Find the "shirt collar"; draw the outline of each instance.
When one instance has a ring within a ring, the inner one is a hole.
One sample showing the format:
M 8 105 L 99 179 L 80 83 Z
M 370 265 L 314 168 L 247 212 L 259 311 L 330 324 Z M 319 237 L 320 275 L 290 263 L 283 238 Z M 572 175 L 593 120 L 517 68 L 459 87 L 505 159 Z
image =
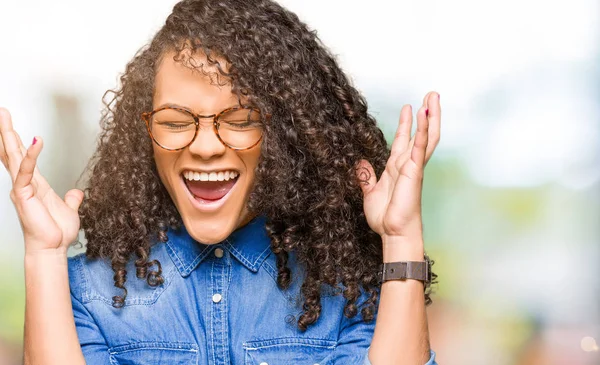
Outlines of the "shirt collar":
M 247 268 L 253 272 L 257 272 L 264 259 L 270 254 L 270 240 L 266 232 L 265 226 L 266 220 L 266 216 L 258 216 L 253 219 L 247 224 L 231 233 L 232 234 L 219 244 L 226 249 L 239 261 Z M 179 229 L 175 230 L 170 228 L 167 233 L 168 239 L 166 246 L 169 255 L 180 273 L 183 277 L 187 276 L 210 254 L 216 245 L 208 245 L 197 242 L 188 233 L 183 224 Z

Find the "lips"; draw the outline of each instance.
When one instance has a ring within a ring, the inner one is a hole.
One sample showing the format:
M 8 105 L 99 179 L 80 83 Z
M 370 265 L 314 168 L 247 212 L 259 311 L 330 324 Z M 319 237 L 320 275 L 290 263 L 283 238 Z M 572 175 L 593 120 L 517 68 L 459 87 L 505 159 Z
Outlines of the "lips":
M 192 195 L 197 198 L 208 201 L 214 201 L 219 200 L 225 196 L 233 187 L 237 181 L 237 177 L 227 181 L 192 181 L 184 179 L 185 183 L 189 190 Z

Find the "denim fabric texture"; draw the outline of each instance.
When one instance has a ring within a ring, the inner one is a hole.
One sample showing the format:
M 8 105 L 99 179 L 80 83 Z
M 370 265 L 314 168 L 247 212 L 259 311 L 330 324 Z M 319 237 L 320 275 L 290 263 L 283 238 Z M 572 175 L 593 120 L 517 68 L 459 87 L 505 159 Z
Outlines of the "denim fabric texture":
M 221 365 L 232 364 L 259 365 L 370 364 L 367 354 L 375 326 L 375 319 L 368 324 L 362 320 L 360 314 L 350 319 L 343 315 L 344 298 L 325 285 L 321 301 L 323 310 L 317 322 L 302 333 L 295 324 L 301 311 L 300 290 L 302 270 L 292 253 L 288 265 L 292 271 L 293 284 L 286 290 L 279 289 L 276 283 L 277 275 L 276 263 L 265 228 L 265 217 L 260 216 L 234 232 L 223 242 L 213 245 L 200 244 L 190 237 L 184 227 L 168 232 L 169 242 L 154 244 L 149 259 L 158 259 L 162 266 L 164 283 L 156 287 L 149 286 L 145 280 L 136 278 L 133 260 L 128 264 L 126 287 L 128 291 L 125 305 L 119 309 L 112 307 L 112 296 L 123 294 L 121 290 L 114 287 L 113 274 L 109 260 L 89 260 L 82 254 L 69 258 L 69 273 L 72 303 L 78 336 L 87 364 L 200 364 Z M 427 365 L 436 365 L 434 352 Z M 367 298 L 363 293 L 359 304 Z

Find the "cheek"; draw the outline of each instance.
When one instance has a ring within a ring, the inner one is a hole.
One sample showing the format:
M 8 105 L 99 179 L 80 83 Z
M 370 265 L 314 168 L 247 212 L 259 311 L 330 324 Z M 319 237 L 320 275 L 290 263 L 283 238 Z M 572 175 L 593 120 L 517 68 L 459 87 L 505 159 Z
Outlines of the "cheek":
M 259 163 L 260 157 L 260 146 L 257 146 L 257 151 L 253 151 L 246 156 L 245 161 L 246 166 L 248 170 L 249 175 L 253 178 L 251 179 L 254 180 L 255 173 L 255 169 L 256 169 Z
M 156 150 L 156 147 L 154 147 L 154 151 L 153 155 L 155 163 L 157 169 L 159 174 L 162 176 L 162 172 L 164 164 L 163 163 L 163 157 L 160 153 L 160 152 Z
M 169 175 L 168 167 L 173 165 L 171 164 L 172 157 L 167 154 L 163 151 L 157 150 L 156 145 L 154 148 L 154 159 L 158 173 L 162 181 L 165 186 L 170 189 L 168 177 Z

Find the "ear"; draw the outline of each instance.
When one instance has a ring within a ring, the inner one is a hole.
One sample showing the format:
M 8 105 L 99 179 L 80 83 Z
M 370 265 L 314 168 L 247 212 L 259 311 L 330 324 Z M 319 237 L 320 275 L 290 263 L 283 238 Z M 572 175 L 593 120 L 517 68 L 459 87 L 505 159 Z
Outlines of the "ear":
M 369 193 L 375 186 L 377 182 L 377 178 L 373 168 L 371 164 L 367 160 L 361 159 L 356 168 L 356 175 L 360 185 L 363 192 L 363 196 Z

